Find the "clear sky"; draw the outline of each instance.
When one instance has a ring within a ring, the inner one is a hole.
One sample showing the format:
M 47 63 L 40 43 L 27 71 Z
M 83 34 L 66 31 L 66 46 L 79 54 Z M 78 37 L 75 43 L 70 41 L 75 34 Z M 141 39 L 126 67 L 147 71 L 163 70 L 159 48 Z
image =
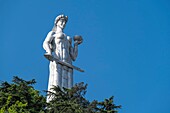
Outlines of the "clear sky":
M 88 84 L 87 94 L 86 96 L 91 102 L 93 99 L 102 100 L 113 95 L 115 96 L 115 102 L 118 106 L 120 103 L 123 107 L 119 111 L 119 113 L 170 113 L 170 109 L 169 105 L 170 99 L 170 22 L 170 0 L 0 0 L 0 72 L 0 81 L 11 81 L 12 77 L 16 75 L 24 79 L 29 80 L 34 78 L 38 82 L 34 87 L 42 92 L 47 89 L 48 75 L 48 60 L 45 59 L 43 55 L 45 51 L 42 49 L 42 44 L 48 32 L 52 29 L 54 20 L 56 16 L 63 13 L 69 17 L 68 22 L 64 31 L 68 35 L 72 37 L 77 34 L 83 36 L 84 40 L 83 44 L 79 46 L 79 55 L 74 65 L 75 65 L 84 69 L 86 73 L 74 72 L 74 79 L 75 83 L 82 82 L 82 81 Z

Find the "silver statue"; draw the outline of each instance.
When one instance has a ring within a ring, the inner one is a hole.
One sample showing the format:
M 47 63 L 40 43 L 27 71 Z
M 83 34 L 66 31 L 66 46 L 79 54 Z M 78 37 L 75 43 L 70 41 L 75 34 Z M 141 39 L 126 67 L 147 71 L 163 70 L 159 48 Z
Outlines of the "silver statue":
M 72 44 L 72 38 L 66 35 L 63 31 L 68 20 L 68 17 L 64 15 L 60 15 L 56 17 L 52 31 L 49 32 L 43 44 L 43 48 L 44 48 L 46 52 L 44 55 L 48 60 L 50 60 L 49 68 L 50 70 L 49 78 L 48 91 L 50 91 L 54 84 L 54 86 L 59 86 L 60 88 L 64 87 L 67 88 L 71 88 L 73 85 L 73 69 L 76 69 L 83 72 L 83 70 L 72 65 L 72 61 L 75 61 L 77 57 L 78 53 L 78 45 L 82 43 L 83 40 L 82 37 L 77 35 L 73 37 L 74 43 L 73 47 Z M 47 102 L 51 101 L 50 100 L 47 96 Z

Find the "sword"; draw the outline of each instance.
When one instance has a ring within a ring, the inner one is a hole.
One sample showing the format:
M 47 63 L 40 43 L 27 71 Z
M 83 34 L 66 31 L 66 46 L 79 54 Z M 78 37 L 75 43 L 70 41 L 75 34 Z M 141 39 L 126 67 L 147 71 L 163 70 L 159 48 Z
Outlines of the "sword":
M 48 60 L 53 61 L 57 61 L 55 62 L 68 67 L 76 70 L 82 72 L 84 72 L 84 70 L 80 69 L 80 68 L 66 62 L 64 62 L 61 60 L 52 56 L 53 55 L 45 54 L 44 55 Z

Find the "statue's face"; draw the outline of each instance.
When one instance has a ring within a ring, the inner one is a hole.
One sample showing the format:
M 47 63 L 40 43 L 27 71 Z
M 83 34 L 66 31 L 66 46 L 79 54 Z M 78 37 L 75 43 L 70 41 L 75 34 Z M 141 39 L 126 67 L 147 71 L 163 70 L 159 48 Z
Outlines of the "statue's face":
M 66 24 L 66 20 L 65 19 L 61 19 L 57 22 L 57 26 L 61 28 L 62 29 L 64 29 Z

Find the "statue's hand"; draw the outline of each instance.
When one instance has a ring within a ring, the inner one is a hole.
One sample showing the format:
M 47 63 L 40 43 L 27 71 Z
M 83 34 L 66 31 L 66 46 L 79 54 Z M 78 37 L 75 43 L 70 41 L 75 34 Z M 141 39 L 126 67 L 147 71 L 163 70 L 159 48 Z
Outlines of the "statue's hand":
M 83 38 L 79 35 L 75 35 L 73 38 L 74 40 L 74 44 L 77 45 L 81 44 L 83 42 Z

